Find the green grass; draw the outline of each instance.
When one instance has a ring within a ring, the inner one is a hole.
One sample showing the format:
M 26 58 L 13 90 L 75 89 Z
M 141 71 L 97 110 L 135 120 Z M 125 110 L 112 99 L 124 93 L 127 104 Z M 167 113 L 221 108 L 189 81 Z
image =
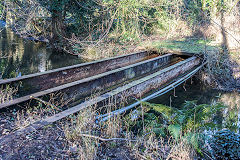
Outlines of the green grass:
M 169 50 L 179 52 L 186 52 L 195 54 L 199 54 L 211 51 L 215 51 L 219 50 L 219 48 L 215 46 L 212 46 L 210 41 L 209 40 L 195 39 L 182 39 L 178 40 L 172 40 L 158 41 L 150 42 L 152 43 L 146 45 L 152 46 L 150 47 L 159 50 L 157 51 L 165 50 Z

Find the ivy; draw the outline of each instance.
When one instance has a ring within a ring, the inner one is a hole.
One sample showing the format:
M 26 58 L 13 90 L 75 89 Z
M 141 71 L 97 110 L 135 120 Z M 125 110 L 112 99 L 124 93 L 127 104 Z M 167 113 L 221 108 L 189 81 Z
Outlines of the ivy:
M 240 135 L 237 134 L 229 130 L 224 129 L 216 133 L 210 141 L 211 147 L 213 151 L 213 153 L 217 160 L 218 159 L 229 160 L 236 159 L 240 159 Z

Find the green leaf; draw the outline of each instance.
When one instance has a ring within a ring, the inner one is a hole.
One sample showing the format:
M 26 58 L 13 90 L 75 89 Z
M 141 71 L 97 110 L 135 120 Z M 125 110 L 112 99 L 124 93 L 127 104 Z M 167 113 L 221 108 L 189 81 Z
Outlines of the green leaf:
M 169 125 L 168 128 L 169 133 L 170 131 L 171 136 L 175 138 L 176 140 L 180 137 L 181 131 L 181 126 L 178 124 L 172 124 L 174 125 Z
M 165 128 L 153 128 L 153 131 L 158 137 L 159 135 L 163 137 L 166 136 L 164 129 Z

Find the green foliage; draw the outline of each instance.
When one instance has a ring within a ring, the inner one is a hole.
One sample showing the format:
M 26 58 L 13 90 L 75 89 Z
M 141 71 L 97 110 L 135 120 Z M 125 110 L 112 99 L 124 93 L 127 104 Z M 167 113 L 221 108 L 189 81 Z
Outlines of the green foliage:
M 129 41 L 137 41 L 144 34 L 149 35 L 147 34 L 166 32 L 169 26 L 169 24 L 174 17 L 170 15 L 171 11 L 174 10 L 174 7 L 178 7 L 176 2 L 170 2 L 166 0 L 159 0 L 151 1 L 141 0 L 137 1 L 133 0 L 122 0 L 117 2 L 113 1 L 104 1 L 106 5 L 114 6 L 114 9 L 110 10 L 110 15 L 114 15 L 114 20 L 112 33 L 110 36 L 115 38 L 119 38 L 119 40 L 124 42 Z
M 203 11 L 207 11 L 211 13 L 211 14 L 215 14 L 223 11 L 229 8 L 228 7 L 227 5 L 229 1 L 230 2 L 229 0 L 216 0 L 218 1 L 214 0 L 201 0 L 202 6 Z
M 240 135 L 234 133 L 229 130 L 224 130 L 217 132 L 213 137 L 210 142 L 213 153 L 214 154 L 216 159 L 223 159 L 227 160 L 236 159 L 240 159 Z
M 144 105 L 149 106 L 155 111 L 161 114 L 162 118 L 163 118 L 170 124 L 176 124 L 180 125 L 183 131 L 196 131 L 215 128 L 218 126 L 214 123 L 213 117 L 217 115 L 217 111 L 218 112 L 224 108 L 226 107 L 219 103 L 214 105 L 210 105 L 204 104 L 198 105 L 197 106 L 195 101 L 186 101 L 183 108 L 181 110 L 163 105 L 146 103 L 147 102 L 143 102 Z
M 181 126 L 178 124 L 172 124 L 168 126 L 168 130 L 170 133 L 176 140 L 180 137 L 181 133 Z
M 188 21 L 189 25 L 193 27 L 193 26 L 198 25 L 202 23 L 206 20 L 203 16 L 201 6 L 202 8 L 202 4 L 201 0 L 188 0 L 183 4 L 185 4 L 184 8 L 185 6 L 184 14 L 188 16 L 185 16 L 185 19 Z
M 181 114 L 181 110 L 180 112 L 179 110 L 175 108 L 171 108 L 167 106 L 160 104 L 155 104 L 151 106 L 153 109 L 154 110 L 160 113 L 161 113 L 162 116 L 167 120 L 172 123 L 175 123 L 175 115 L 177 114 Z
M 193 53 L 197 54 L 202 53 L 214 51 L 214 52 L 218 51 L 218 48 L 214 46 L 211 46 L 210 42 L 211 42 L 210 40 L 196 39 L 181 39 L 177 40 L 172 40 L 154 42 L 150 44 L 141 44 L 144 45 L 150 45 L 151 47 L 156 49 L 160 51 L 163 50 L 163 51 L 167 49 L 167 50 L 171 50 L 175 51 L 184 52 Z
M 189 23 L 191 26 L 195 26 L 200 25 L 206 23 L 210 23 L 210 19 L 220 14 L 221 13 L 225 12 L 228 10 L 230 10 L 230 6 L 228 5 L 232 2 L 229 0 L 186 0 L 184 4 L 185 4 L 185 7 L 184 14 L 187 14 L 186 19 Z
M 143 120 L 135 120 L 129 122 L 130 127 L 135 133 L 139 134 L 143 134 L 143 124 L 147 132 L 151 130 L 157 135 L 165 136 L 169 133 L 173 138 L 177 140 L 181 136 L 186 136 L 192 144 L 199 135 L 195 135 L 195 134 L 205 130 L 215 129 L 219 127 L 215 122 L 215 118 L 218 112 L 226 107 L 221 104 L 209 105 L 205 104 L 197 105 L 195 101 L 186 101 L 183 108 L 181 109 L 170 107 L 160 104 L 153 104 L 146 102 L 142 102 L 143 106 L 144 106 L 151 110 L 145 111 Z M 194 145 L 196 148 L 197 146 L 195 143 Z M 188 134 L 193 132 L 194 134 Z
M 0 3 L 0 17 L 1 17 L 3 13 L 4 7 L 2 3 Z M 0 18 L 0 20 L 1 20 L 1 19 Z
M 80 1 L 76 1 L 68 0 L 71 2 L 69 3 L 65 3 L 67 4 L 66 9 L 66 14 L 65 21 L 67 24 L 68 29 L 71 34 L 73 33 L 78 36 L 84 37 L 88 36 L 92 40 L 96 40 L 106 31 L 109 24 L 109 18 L 112 16 L 110 10 L 113 9 L 110 5 L 109 8 L 101 3 L 101 0 L 99 3 L 95 3 L 97 2 L 93 0 L 86 1 L 88 0 Z
M 226 115 L 227 115 L 225 119 L 225 122 L 224 127 L 227 128 L 232 131 L 237 132 L 239 128 L 238 123 L 239 116 L 238 118 L 239 109 L 237 108 L 231 108 L 233 109 L 228 109 L 228 111 Z
M 59 26 L 60 32 L 67 32 L 62 35 L 69 37 L 78 37 L 79 39 L 84 41 L 84 44 L 73 41 L 70 45 L 74 52 L 78 51 L 78 48 L 83 48 L 97 40 L 107 38 L 116 42 L 122 43 L 139 41 L 144 37 L 151 35 L 163 35 L 176 34 L 171 32 L 174 27 L 178 25 L 177 22 L 184 21 L 192 27 L 196 26 L 204 22 L 209 22 L 210 18 L 203 16 L 203 12 L 210 13 L 216 8 L 218 13 L 223 10 L 225 6 L 229 3 L 229 0 L 192 0 L 177 0 L 173 1 L 165 0 L 156 0 L 152 1 L 146 0 L 119 0 L 115 1 L 111 0 L 81 0 L 51 0 L 53 1 L 38 0 L 35 7 L 30 7 L 33 5 L 28 1 L 15 1 L 8 1 L 12 3 L 12 9 L 16 22 L 19 22 L 18 26 L 29 27 L 26 30 L 32 34 L 36 32 L 37 36 L 42 35 L 47 38 L 52 37 L 51 30 L 52 26 L 48 24 L 53 23 L 52 19 L 61 20 L 64 24 L 63 26 Z M 25 14 L 32 13 L 31 23 L 26 22 L 25 22 L 27 18 L 19 14 L 23 11 Z M 1 11 L 1 2 L 0 4 L 0 13 Z M 31 8 L 37 8 L 36 11 Z M 25 25 L 27 23 L 30 25 Z
M 172 137 L 177 141 L 178 141 L 180 137 L 184 139 L 195 148 L 198 153 L 202 154 L 200 145 L 205 137 L 201 132 L 205 130 L 212 130 L 217 128 L 219 126 L 215 122 L 215 118 L 218 112 L 226 107 L 219 103 L 214 105 L 209 105 L 205 104 L 197 105 L 195 101 L 186 101 L 183 108 L 179 109 L 160 104 L 153 104 L 146 102 L 142 102 L 143 106 L 151 109 L 148 112 L 144 113 L 144 121 L 138 120 L 131 124 L 131 127 L 136 129 L 137 127 L 140 131 L 144 122 L 146 131 L 149 128 L 157 135 L 165 136 L 169 134 Z M 142 132 L 137 131 L 141 134 Z

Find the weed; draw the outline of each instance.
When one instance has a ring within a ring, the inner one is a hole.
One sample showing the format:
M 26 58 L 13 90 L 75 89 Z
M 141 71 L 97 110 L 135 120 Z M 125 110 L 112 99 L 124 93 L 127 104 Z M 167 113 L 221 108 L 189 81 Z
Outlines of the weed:
M 16 95 L 16 94 L 18 90 L 18 88 L 14 88 L 9 86 L 11 85 L 6 85 L 6 87 L 1 86 L 0 91 L 0 104 L 3 103 L 4 103 L 13 99 L 13 96 Z
M 169 153 L 167 157 L 167 160 L 171 159 L 174 160 L 190 160 L 194 159 L 195 156 L 196 158 L 196 152 L 195 152 L 193 147 L 188 143 L 187 139 L 183 138 L 182 138 L 177 141 L 178 142 L 174 141 L 171 145 L 171 151 L 170 149 Z
M 44 118 L 55 114 L 61 112 L 61 111 L 65 105 L 66 106 L 72 99 L 64 99 L 64 94 L 60 93 L 55 93 L 57 94 L 50 94 L 49 99 L 48 101 L 45 101 L 39 98 L 32 97 L 35 101 L 36 99 L 36 103 L 33 107 L 31 104 L 31 102 L 22 107 L 25 109 L 17 109 L 17 111 L 12 112 L 13 116 L 12 117 L 14 121 L 14 125 L 16 128 L 14 129 L 19 129 L 24 128 L 29 125 Z

